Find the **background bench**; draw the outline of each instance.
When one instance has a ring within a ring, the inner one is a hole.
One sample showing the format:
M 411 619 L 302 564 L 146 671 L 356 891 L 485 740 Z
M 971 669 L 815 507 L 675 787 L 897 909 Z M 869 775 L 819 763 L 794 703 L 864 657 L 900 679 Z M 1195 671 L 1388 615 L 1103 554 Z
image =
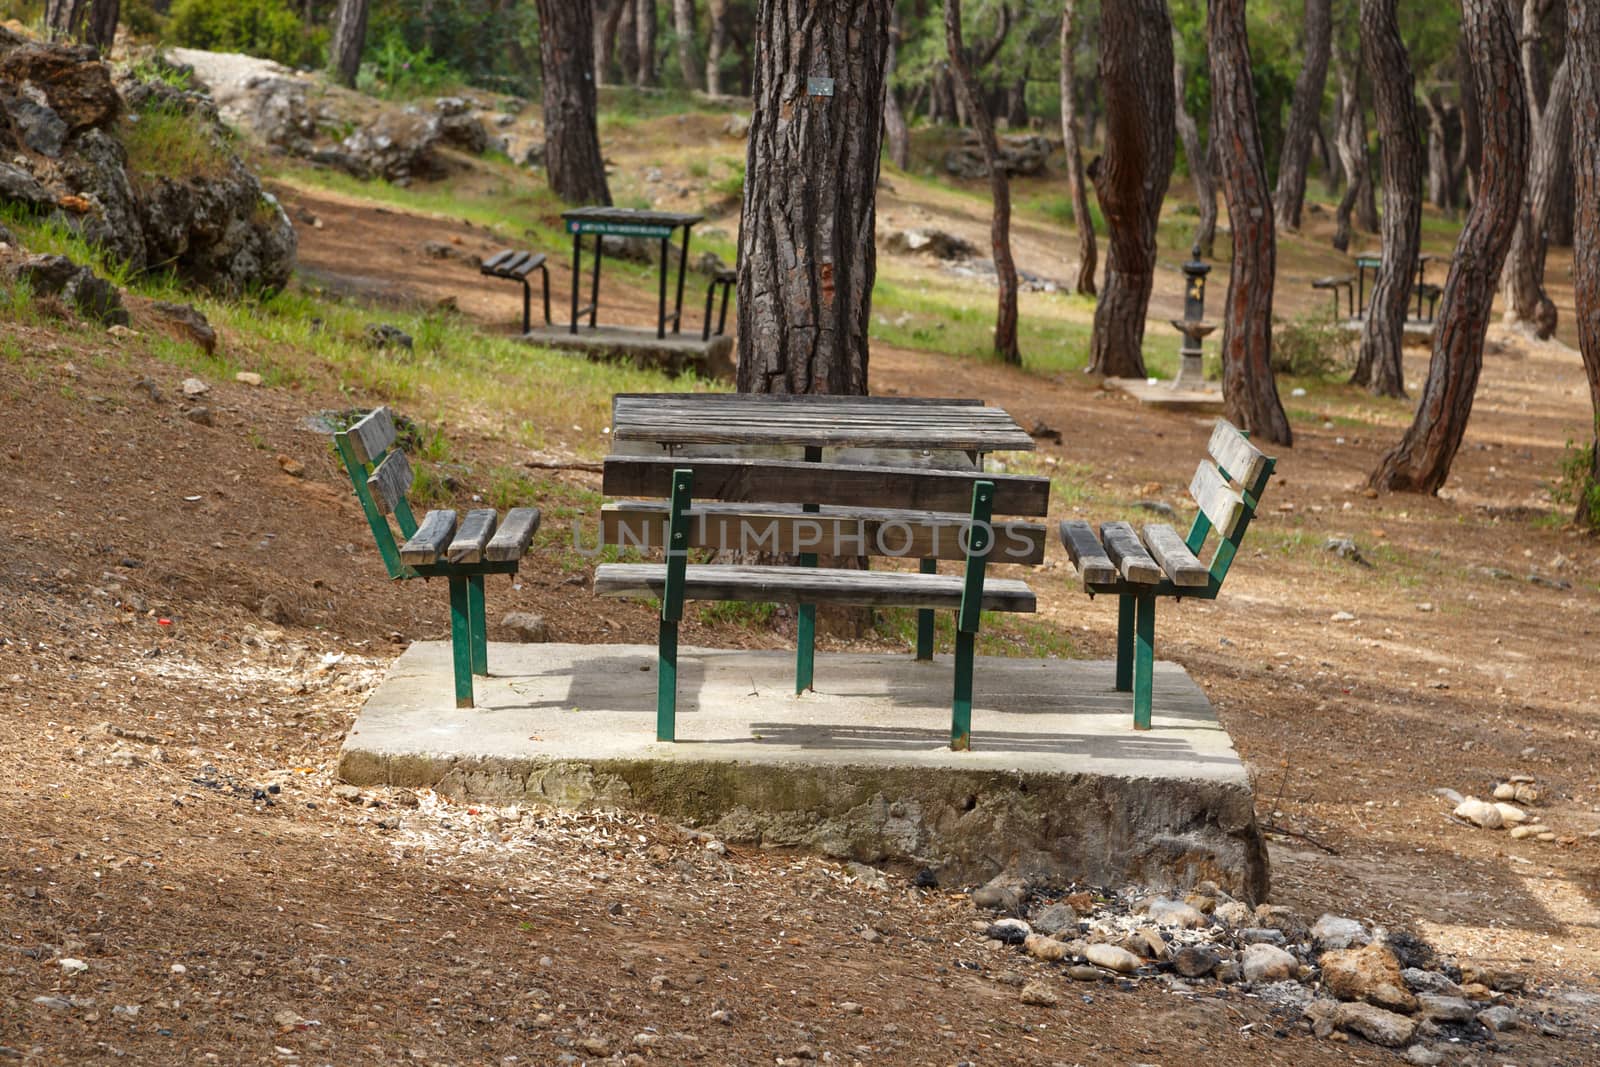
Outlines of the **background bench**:
M 449 585 L 456 707 L 473 707 L 474 700 L 472 676 L 488 674 L 485 608 L 484 575 L 516 573 L 541 520 L 537 507 L 513 508 L 502 519 L 493 508 L 472 509 L 461 519 L 454 510 L 430 510 L 419 524 L 407 498 L 414 476 L 406 452 L 396 447 L 397 433 L 390 410 L 380 406 L 344 432 L 334 433 L 334 442 L 368 522 L 391 580 L 446 577 Z M 404 541 L 398 543 L 389 521 L 391 514 Z
M 603 489 L 607 496 L 658 498 L 610 503 L 602 511 L 602 530 L 606 544 L 667 549 L 664 564 L 604 564 L 596 569 L 594 589 L 600 596 L 655 596 L 661 600 L 657 737 L 665 742 L 675 739 L 677 630 L 685 600 L 907 607 L 919 609 L 917 655 L 923 661 L 933 658 L 933 610 L 956 611 L 951 746 L 969 748 L 975 639 L 982 611 L 1035 612 L 1035 594 L 1021 580 L 986 577 L 989 562 L 1040 563 L 1045 550 L 1045 528 L 1036 522 L 991 523 L 994 515 L 1044 516 L 1048 508 L 1049 478 L 756 459 L 609 457 L 605 463 Z M 920 559 L 919 572 L 816 567 L 817 552 L 843 556 L 896 556 Z M 801 565 L 687 564 L 691 548 L 799 556 Z M 812 688 L 815 636 L 801 624 L 797 642 L 796 693 Z M 937 574 L 940 559 L 962 562 L 962 574 Z
M 1067 520 L 1060 524 L 1061 537 L 1089 595 L 1105 593 L 1120 597 L 1115 690 L 1133 692 L 1135 729 L 1151 728 L 1155 604 L 1158 596 L 1216 598 L 1275 465 L 1228 422 L 1219 418 L 1209 439 L 1209 458 L 1201 460 L 1189 489 L 1199 511 L 1185 537 L 1168 524 L 1146 524 L 1141 535 L 1127 522 L 1102 523 L 1097 533 L 1086 520 Z M 1218 536 L 1209 565 L 1197 558 L 1212 531 Z
M 551 325 L 549 277 L 545 254 L 515 250 L 501 250 L 483 261 L 480 267 L 481 274 L 513 281 L 520 283 L 523 290 L 522 334 L 527 335 L 531 330 L 531 287 L 529 276 L 534 269 L 538 269 L 543 277 L 543 313 L 545 325 Z

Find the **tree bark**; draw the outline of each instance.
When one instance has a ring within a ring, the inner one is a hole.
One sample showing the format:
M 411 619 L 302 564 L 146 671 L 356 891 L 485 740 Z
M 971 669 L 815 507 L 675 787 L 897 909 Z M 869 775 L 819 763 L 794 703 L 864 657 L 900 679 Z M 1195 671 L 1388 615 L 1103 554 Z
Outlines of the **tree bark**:
M 1183 147 L 1195 190 L 1199 214 L 1194 241 L 1200 248 L 1203 256 L 1210 258 L 1214 255 L 1214 244 L 1218 213 L 1214 175 L 1209 151 L 1201 147 L 1197 123 L 1187 111 L 1185 100 L 1186 72 L 1182 59 L 1177 56 L 1175 46 L 1173 71 L 1175 127 Z
M 621 85 L 634 84 L 639 76 L 640 62 L 637 17 L 638 12 L 636 0 L 621 0 L 621 9 L 617 25 L 616 44 L 616 57 Z
M 641 87 L 653 86 L 657 83 L 656 70 L 657 13 L 655 0 L 636 0 L 635 17 L 635 26 L 638 61 L 635 84 Z
M 707 47 L 705 77 L 707 93 L 714 96 L 722 95 L 721 74 L 721 62 L 727 39 L 727 13 L 729 0 L 707 0 L 708 20 Z
M 566 0 L 537 0 L 540 29 L 547 175 L 552 190 L 566 202 L 587 205 L 612 203 L 598 139 L 592 9 L 588 3 Z
M 1304 42 L 1303 64 L 1297 77 L 1279 159 L 1278 182 L 1274 199 L 1274 209 L 1277 226 L 1287 231 L 1297 231 L 1300 227 L 1312 138 L 1321 113 L 1326 77 L 1331 51 L 1332 29 L 1331 0 L 1305 0 L 1303 28 Z
M 896 4 L 892 12 L 890 34 L 884 79 L 885 85 L 884 127 L 890 161 L 903 171 L 909 167 L 909 129 L 892 80 L 896 68 L 898 48 L 901 35 L 900 5 Z
M 886 65 L 892 0 L 760 0 L 756 15 L 756 52 L 738 264 L 738 389 L 743 392 L 866 394 L 870 305 L 875 269 L 875 192 L 879 171 Z M 808 95 L 808 77 L 833 78 L 833 96 Z
M 1396 18 L 1396 0 L 1360 0 L 1362 42 L 1372 77 L 1381 148 L 1384 207 L 1382 219 L 1382 259 L 1373 283 L 1352 382 L 1369 386 L 1377 396 L 1405 397 L 1402 357 L 1404 329 L 1420 238 L 1423 149 L 1417 124 L 1412 71 Z
M 1500 282 L 1506 322 L 1528 322 L 1540 339 L 1547 339 L 1554 334 L 1558 318 L 1556 308 L 1542 286 L 1547 245 L 1546 230 L 1555 193 L 1554 187 L 1570 147 L 1569 130 L 1572 120 L 1570 63 L 1563 59 L 1550 83 L 1542 113 L 1534 112 L 1531 117 L 1531 144 L 1528 174 L 1516 228 Z M 1531 90 L 1526 94 L 1531 101 L 1534 95 Z
M 991 243 L 998 284 L 998 304 L 993 348 L 1005 363 L 1021 364 L 1018 340 L 1018 290 L 1017 273 L 1010 246 L 1010 197 L 1008 176 L 1000 159 L 993 122 L 987 108 L 978 97 L 962 40 L 960 0 L 944 0 L 945 35 L 949 61 L 958 92 L 965 101 L 967 110 L 973 121 L 989 174 L 992 202 Z
M 1095 233 L 1087 193 L 1087 187 L 1077 127 L 1073 55 L 1076 43 L 1076 0 L 1064 0 L 1060 44 L 1060 75 L 1061 123 L 1068 182 L 1079 246 L 1078 270 L 1074 285 L 1076 293 L 1093 296 L 1096 291 L 1095 275 L 1098 258 Z
M 1314 128 L 1314 140 L 1322 168 L 1325 194 L 1330 197 L 1340 193 L 1343 186 L 1343 169 L 1338 156 L 1331 148 L 1331 139 L 1323 127 L 1320 120 Z
M 329 45 L 329 56 L 330 66 L 339 82 L 346 86 L 354 86 L 358 74 L 367 31 L 368 13 L 368 0 L 339 0 L 334 19 L 333 35 Z
M 594 46 L 595 86 L 607 84 L 616 54 L 618 30 L 624 7 L 632 0 L 595 0 L 592 24 Z
M 1453 177 L 1447 141 L 1447 115 L 1443 100 L 1437 92 L 1431 92 L 1423 99 L 1428 118 L 1427 153 L 1427 193 L 1429 201 L 1436 207 L 1442 209 L 1453 209 L 1452 199 Z
M 675 48 L 685 87 L 691 90 L 703 88 L 703 70 L 696 60 L 694 47 L 695 27 L 695 13 L 694 0 L 673 0 Z
M 76 37 L 80 31 L 90 0 L 47 0 L 45 8 L 45 26 L 51 38 L 56 39 Z
M 1142 344 L 1155 263 L 1159 214 L 1175 159 L 1175 137 L 1173 108 L 1171 23 L 1165 0 L 1127 0 L 1101 4 L 1099 80 L 1105 97 L 1106 149 L 1088 168 L 1110 234 L 1104 284 L 1094 315 L 1089 371 L 1100 374 L 1127 377 L 1145 377 Z
M 1509 247 L 1523 193 L 1528 158 L 1529 106 L 1521 87 L 1516 32 L 1503 0 L 1461 0 L 1462 30 L 1474 62 L 1484 153 L 1479 193 L 1457 243 L 1440 304 L 1428 376 L 1414 420 L 1399 444 L 1384 456 L 1368 482 L 1373 488 L 1433 494 L 1444 484 L 1467 427 L 1479 374 L 1496 279 Z
M 1275 266 L 1275 222 L 1257 119 L 1245 15 L 1245 0 L 1208 0 L 1207 27 L 1215 135 L 1218 143 L 1222 185 L 1230 214 L 1233 252 L 1228 289 L 1223 309 L 1222 365 L 1225 412 L 1230 422 L 1264 440 L 1286 446 L 1292 445 L 1292 432 L 1277 393 L 1270 360 Z
M 1573 228 L 1573 280 L 1579 347 L 1587 379 L 1592 409 L 1591 462 L 1587 485 L 1579 487 L 1575 519 L 1583 526 L 1595 526 L 1597 517 L 1589 505 L 1590 495 L 1600 481 L 1600 4 L 1590 0 L 1567 0 L 1567 55 L 1571 73 L 1571 155 L 1575 208 Z
M 84 43 L 90 46 L 103 55 L 108 55 L 114 43 L 116 29 L 120 16 L 120 0 L 92 0 L 84 31 Z

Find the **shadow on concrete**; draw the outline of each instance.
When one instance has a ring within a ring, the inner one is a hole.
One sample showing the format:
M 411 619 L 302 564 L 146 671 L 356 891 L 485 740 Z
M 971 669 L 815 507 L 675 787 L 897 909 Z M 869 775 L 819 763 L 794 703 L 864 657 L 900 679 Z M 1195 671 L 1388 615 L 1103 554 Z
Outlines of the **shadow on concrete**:
M 657 709 L 657 656 L 653 653 L 600 655 L 582 658 L 574 668 L 560 667 L 518 675 L 518 680 L 508 684 L 511 690 L 528 701 L 515 704 L 517 708 L 573 710 L 600 709 L 621 714 L 640 714 L 653 720 Z M 677 685 L 677 714 L 682 715 L 699 711 L 699 697 L 705 678 L 705 666 L 701 658 L 691 653 L 679 655 Z
M 1199 754 L 1186 739 L 1162 736 L 1154 731 L 1111 736 L 1068 733 L 1039 733 L 984 729 L 975 721 L 972 736 L 973 749 L 1005 752 L 1084 756 L 1099 759 L 1132 760 L 1179 760 L 1192 763 L 1235 763 L 1233 756 Z M 685 745 L 756 745 L 815 750 L 901 751 L 916 752 L 949 748 L 948 730 L 890 726 L 870 726 L 848 723 L 812 723 L 754 722 L 749 737 L 688 741 Z

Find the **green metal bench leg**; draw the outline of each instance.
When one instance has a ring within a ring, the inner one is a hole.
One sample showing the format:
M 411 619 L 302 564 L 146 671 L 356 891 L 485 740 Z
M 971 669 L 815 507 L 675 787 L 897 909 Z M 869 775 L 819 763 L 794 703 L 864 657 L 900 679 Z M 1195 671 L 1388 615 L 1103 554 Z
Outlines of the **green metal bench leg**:
M 485 579 L 483 575 L 472 575 L 467 578 L 467 589 L 471 631 L 471 659 L 472 673 L 481 676 L 488 676 L 485 603 Z
M 1135 647 L 1135 664 L 1133 690 L 1134 696 L 1134 725 L 1136 730 L 1147 730 L 1151 728 L 1152 701 L 1153 693 L 1153 652 L 1156 598 L 1152 596 L 1137 597 L 1137 609 Z
M 677 667 L 678 622 L 663 620 L 659 623 L 658 640 L 658 694 L 657 741 L 675 742 L 675 722 Z
M 955 653 L 954 692 L 952 712 L 951 749 L 959 751 L 969 750 L 970 744 L 975 634 L 958 630 L 955 636 Z
M 931 662 L 934 655 L 934 644 L 935 622 L 933 609 L 919 609 L 917 616 L 916 660 L 922 662 Z M 919 568 L 921 573 L 926 574 L 937 573 L 937 559 L 921 559 Z
M 797 696 L 813 688 L 815 649 L 815 625 L 816 607 L 812 604 L 800 604 L 798 611 L 795 690 Z M 803 560 L 807 557 L 802 556 L 802 565 L 806 565 Z
M 469 606 L 468 581 L 465 577 L 450 577 L 448 581 L 450 594 L 451 616 L 451 628 L 456 704 L 457 708 L 469 708 L 474 706 L 472 671 L 472 633 Z
M 1118 628 L 1116 660 L 1115 692 L 1130 692 L 1133 687 L 1133 657 L 1135 610 L 1135 597 L 1123 595 L 1118 597 Z

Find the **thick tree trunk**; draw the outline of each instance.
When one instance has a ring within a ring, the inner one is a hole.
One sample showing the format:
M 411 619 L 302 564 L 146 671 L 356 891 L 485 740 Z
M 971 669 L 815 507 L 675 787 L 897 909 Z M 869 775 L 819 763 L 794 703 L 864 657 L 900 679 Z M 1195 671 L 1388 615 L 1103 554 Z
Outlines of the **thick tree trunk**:
M 598 137 L 591 5 L 570 0 L 538 0 L 543 86 L 543 110 L 545 126 L 546 166 L 551 189 L 562 199 L 570 203 L 589 205 L 611 203 Z
M 1338 157 L 1330 148 L 1331 139 L 1324 130 L 1320 118 L 1314 130 L 1314 139 L 1323 173 L 1324 191 L 1330 197 L 1340 193 L 1343 183 L 1343 170 Z
M 1336 228 L 1332 243 L 1334 248 L 1342 252 L 1348 251 L 1351 235 L 1351 215 L 1370 176 L 1360 92 L 1360 56 L 1352 63 L 1341 48 L 1335 53 L 1334 64 L 1339 85 L 1336 105 L 1334 142 L 1345 177 L 1345 189 L 1336 209 Z
M 1079 247 L 1078 270 L 1074 285 L 1078 294 L 1094 295 L 1096 291 L 1095 275 L 1098 256 L 1092 217 L 1089 205 L 1082 153 L 1078 138 L 1073 56 L 1076 43 L 1076 0 L 1064 0 L 1060 41 L 1060 75 L 1061 123 L 1068 183 Z
M 1567 57 L 1571 69 L 1571 156 L 1575 209 L 1573 228 L 1573 282 L 1579 347 L 1587 379 L 1594 418 L 1589 482 L 1578 494 L 1575 519 L 1584 526 L 1596 526 L 1597 513 L 1589 507 L 1589 497 L 1600 480 L 1600 5 L 1591 0 L 1567 0 Z
M 892 0 L 760 0 L 756 18 L 756 56 L 738 263 L 738 389 L 743 392 L 866 394 L 868 382 L 868 337 L 874 272 L 875 192 L 879 171 L 886 66 Z M 808 95 L 808 78 L 832 78 L 833 95 Z
M 1209 0 L 1207 17 L 1214 130 L 1218 144 L 1222 184 L 1230 214 L 1233 252 L 1228 290 L 1223 309 L 1222 365 L 1225 412 L 1230 421 L 1260 439 L 1284 446 L 1292 445 L 1292 431 L 1276 391 L 1270 359 L 1276 247 L 1274 218 L 1256 112 L 1245 16 L 1245 0 Z
M 1101 5 L 1099 79 L 1104 92 L 1107 127 L 1105 156 L 1096 158 L 1089 168 L 1110 236 L 1104 283 L 1095 311 L 1089 371 L 1110 376 L 1145 377 L 1142 344 L 1156 258 L 1159 214 L 1174 163 L 1175 139 L 1173 107 L 1171 22 L 1165 0 L 1129 0 Z
M 622 0 L 616 39 L 616 57 L 621 84 L 626 85 L 634 84 L 638 78 L 640 66 L 638 42 L 637 19 L 638 10 L 636 0 Z
M 1529 171 L 1517 223 L 1501 279 L 1506 322 L 1528 322 L 1541 340 L 1553 336 L 1557 323 L 1557 311 L 1542 285 L 1547 244 L 1546 229 L 1555 193 L 1554 182 L 1564 172 L 1563 164 L 1570 148 L 1569 131 L 1572 120 L 1570 64 L 1564 58 L 1550 83 L 1543 112 L 1533 116 Z
M 1521 86 L 1515 29 L 1503 0 L 1461 0 L 1462 30 L 1474 61 L 1484 152 L 1480 191 L 1456 246 L 1440 304 L 1428 376 L 1415 418 L 1399 444 L 1382 459 L 1368 482 L 1373 488 L 1434 494 L 1445 483 L 1468 422 L 1481 366 L 1495 283 L 1509 246 L 1522 198 L 1528 158 L 1529 107 Z
M 721 63 L 727 40 L 727 17 L 729 0 L 707 0 L 708 24 L 705 78 L 707 92 L 714 96 L 722 94 Z
M 45 26 L 51 38 L 56 39 L 76 37 L 80 31 L 90 0 L 47 0 L 45 7 Z
M 635 27 L 638 61 L 635 84 L 641 87 L 653 86 L 657 83 L 656 70 L 657 13 L 655 0 L 636 0 L 635 15 Z
M 1549 247 L 1572 247 L 1575 204 L 1574 194 L 1575 186 L 1570 147 L 1555 179 L 1545 228 Z
M 120 0 L 92 0 L 84 31 L 84 43 L 95 49 L 103 55 L 109 54 L 114 42 L 116 30 L 120 16 Z
M 368 11 L 368 0 L 339 0 L 334 19 L 333 36 L 329 43 L 329 64 L 339 82 L 347 86 L 354 86 L 358 74 L 367 31 Z
M 909 129 L 892 80 L 896 67 L 901 30 L 900 10 L 897 3 L 892 14 L 890 35 L 884 79 L 885 83 L 884 131 L 889 158 L 894 165 L 903 170 L 909 168 Z
M 1331 0 L 1305 0 L 1303 28 L 1303 64 L 1297 78 L 1279 159 L 1278 182 L 1274 199 L 1274 209 L 1277 226 L 1287 231 L 1299 231 L 1313 134 L 1320 117 L 1326 77 L 1331 51 L 1332 29 Z
M 1021 364 L 1018 342 L 1018 286 L 1016 269 L 1011 251 L 1009 230 L 1010 216 L 1009 179 L 1000 159 L 993 123 L 987 109 L 978 97 L 962 39 L 960 0 L 944 0 L 945 35 L 949 61 L 958 92 L 965 101 L 967 111 L 972 118 L 989 173 L 992 200 L 991 243 L 998 284 L 998 304 L 993 349 L 1006 363 Z
M 1186 71 L 1181 59 L 1176 56 L 1176 47 L 1173 69 L 1175 127 L 1184 150 L 1195 192 L 1199 214 L 1194 240 L 1206 258 L 1214 256 L 1214 242 L 1217 219 L 1216 189 L 1209 151 L 1201 146 L 1197 122 L 1187 113 L 1185 99 Z
M 1477 94 L 1471 61 L 1466 49 L 1465 40 L 1458 42 L 1459 95 L 1461 115 L 1461 142 L 1457 165 L 1458 174 L 1463 175 L 1464 192 L 1459 202 L 1465 207 L 1475 200 L 1481 156 L 1481 127 L 1477 110 Z
M 592 21 L 594 44 L 595 81 L 596 86 L 607 84 L 616 56 L 618 31 L 624 8 L 631 4 L 631 0 L 595 0 Z
M 703 88 L 703 69 L 696 60 L 694 47 L 695 29 L 695 13 L 694 0 L 673 0 L 675 49 L 685 87 L 692 90 Z
M 1447 141 L 1447 116 L 1444 104 L 1438 93 L 1434 92 L 1425 96 L 1424 103 L 1428 118 L 1427 153 L 1427 193 L 1429 201 L 1438 209 L 1453 209 L 1451 198 L 1453 179 Z
M 1420 243 L 1423 148 L 1417 123 L 1411 66 L 1396 20 L 1396 0 L 1360 0 L 1362 42 L 1372 77 L 1381 147 L 1384 206 L 1382 221 L 1382 259 L 1371 290 L 1353 381 L 1369 386 L 1376 395 L 1405 397 L 1402 357 L 1404 328 Z

